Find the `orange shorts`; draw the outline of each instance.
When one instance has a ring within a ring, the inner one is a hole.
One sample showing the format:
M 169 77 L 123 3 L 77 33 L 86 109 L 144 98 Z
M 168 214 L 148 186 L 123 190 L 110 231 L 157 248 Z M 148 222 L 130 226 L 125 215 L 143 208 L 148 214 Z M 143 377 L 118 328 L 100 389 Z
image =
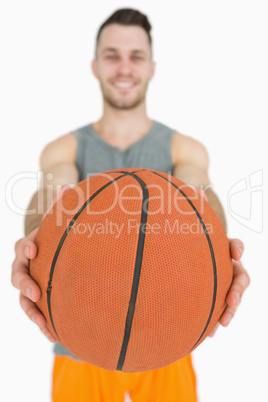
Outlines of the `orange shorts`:
M 132 402 L 197 402 L 196 387 L 196 380 L 192 364 L 190 355 L 168 366 L 158 369 L 144 372 L 132 373 L 126 373 L 118 371 L 108 371 L 85 362 L 79 361 L 67 356 L 61 356 L 55 355 L 53 371 L 52 394 L 52 401 L 58 402 L 124 402 L 127 392 Z

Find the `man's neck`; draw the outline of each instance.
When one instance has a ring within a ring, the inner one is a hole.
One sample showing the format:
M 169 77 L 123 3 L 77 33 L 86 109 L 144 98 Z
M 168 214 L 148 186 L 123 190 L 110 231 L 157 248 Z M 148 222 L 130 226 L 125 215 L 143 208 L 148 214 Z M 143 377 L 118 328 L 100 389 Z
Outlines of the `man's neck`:
M 128 110 L 116 109 L 109 107 L 104 107 L 103 115 L 100 120 L 93 124 L 95 131 L 105 140 L 118 146 L 122 145 L 122 148 L 129 145 L 137 140 L 147 133 L 153 125 L 153 121 L 148 117 L 144 106 Z

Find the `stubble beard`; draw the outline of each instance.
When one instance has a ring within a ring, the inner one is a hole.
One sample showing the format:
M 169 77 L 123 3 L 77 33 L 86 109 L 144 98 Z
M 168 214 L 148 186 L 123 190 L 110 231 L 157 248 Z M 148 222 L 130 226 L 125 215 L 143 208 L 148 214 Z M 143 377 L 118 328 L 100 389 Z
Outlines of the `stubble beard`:
M 101 89 L 102 90 L 103 98 L 112 108 L 119 110 L 129 110 L 134 109 L 142 103 L 145 102 L 146 93 L 148 85 L 148 81 L 146 84 L 142 89 L 136 96 L 132 101 L 117 100 L 107 91 L 106 91 L 104 86 L 101 81 L 100 83 Z

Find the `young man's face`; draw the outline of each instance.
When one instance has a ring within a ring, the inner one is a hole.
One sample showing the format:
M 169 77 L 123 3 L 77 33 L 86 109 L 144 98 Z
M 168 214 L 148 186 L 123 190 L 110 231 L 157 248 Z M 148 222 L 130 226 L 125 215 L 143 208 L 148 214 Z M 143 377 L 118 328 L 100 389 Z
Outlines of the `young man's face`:
M 145 30 L 138 26 L 125 26 L 117 24 L 111 24 L 104 28 L 100 36 L 96 53 L 96 59 L 93 60 L 92 67 L 94 75 L 99 79 L 104 99 L 109 105 L 117 109 L 130 109 L 135 107 L 145 101 L 145 96 L 148 84 L 154 74 L 155 64 L 151 58 L 151 48 L 148 36 Z

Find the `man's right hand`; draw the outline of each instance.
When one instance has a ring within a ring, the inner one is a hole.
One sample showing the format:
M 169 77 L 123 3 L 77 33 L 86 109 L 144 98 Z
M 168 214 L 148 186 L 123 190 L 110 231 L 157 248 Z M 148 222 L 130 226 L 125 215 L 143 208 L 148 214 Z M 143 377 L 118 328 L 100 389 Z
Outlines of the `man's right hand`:
M 11 281 L 14 287 L 20 290 L 20 303 L 22 308 L 28 317 L 39 326 L 40 329 L 47 338 L 52 342 L 56 342 L 56 339 L 52 335 L 47 326 L 46 319 L 35 304 L 41 297 L 41 291 L 39 287 L 29 275 L 29 266 L 30 260 L 36 256 L 37 252 L 37 248 L 34 241 L 39 228 L 38 226 L 27 236 L 18 240 L 15 245 L 15 252 L 16 256 L 12 265 L 12 272 Z M 59 191 L 54 202 L 59 200 L 64 192 L 71 187 L 65 184 Z
M 36 256 L 37 248 L 34 242 L 38 229 L 37 227 L 27 236 L 17 241 L 15 245 L 15 252 L 16 256 L 12 266 L 12 272 L 11 281 L 14 287 L 20 290 L 20 303 L 22 308 L 28 317 L 39 326 L 40 329 L 47 338 L 52 342 L 57 342 L 47 327 L 46 319 L 34 303 L 39 300 L 41 296 L 41 290 L 29 275 L 29 265 L 30 259 L 32 259 Z

